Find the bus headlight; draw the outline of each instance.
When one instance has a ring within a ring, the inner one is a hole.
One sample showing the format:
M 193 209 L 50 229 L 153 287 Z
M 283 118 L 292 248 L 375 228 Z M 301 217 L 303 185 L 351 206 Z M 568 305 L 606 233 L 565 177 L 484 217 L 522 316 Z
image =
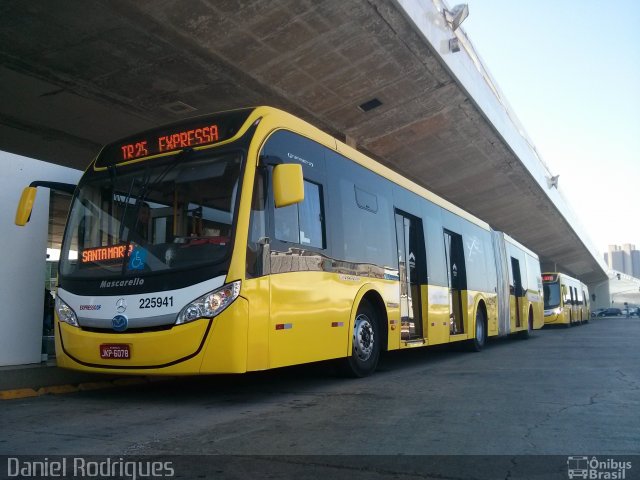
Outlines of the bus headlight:
M 212 318 L 218 315 L 232 303 L 239 296 L 241 281 L 235 281 L 206 294 L 195 300 L 183 308 L 177 317 L 176 324 L 184 324 L 200 318 Z
M 58 316 L 59 321 L 63 322 L 75 327 L 79 327 L 76 314 L 58 295 L 55 300 L 55 309 Z

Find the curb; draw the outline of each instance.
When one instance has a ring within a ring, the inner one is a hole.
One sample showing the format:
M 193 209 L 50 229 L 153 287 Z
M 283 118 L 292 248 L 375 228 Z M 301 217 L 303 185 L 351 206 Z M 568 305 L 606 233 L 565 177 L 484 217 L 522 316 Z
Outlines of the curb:
M 52 394 L 54 395 L 79 392 L 80 391 L 91 391 L 110 388 L 122 387 L 146 384 L 170 379 L 170 377 L 166 377 L 162 379 L 151 379 L 143 377 L 133 377 L 129 378 L 120 378 L 109 381 L 87 382 L 75 385 L 71 384 L 56 385 L 37 388 L 24 388 L 4 390 L 0 391 L 0 400 L 11 400 L 42 396 Z

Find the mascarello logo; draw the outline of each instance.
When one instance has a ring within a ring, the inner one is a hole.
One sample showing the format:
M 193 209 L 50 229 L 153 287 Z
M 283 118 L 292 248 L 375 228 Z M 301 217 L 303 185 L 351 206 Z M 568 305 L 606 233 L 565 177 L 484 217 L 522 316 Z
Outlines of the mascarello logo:
M 590 458 L 587 456 L 569 456 L 567 460 L 568 476 L 569 479 L 579 478 L 587 480 L 623 480 L 627 479 L 627 471 L 632 469 L 632 463 L 629 461 L 623 461 L 610 458 L 600 459 L 594 456 Z

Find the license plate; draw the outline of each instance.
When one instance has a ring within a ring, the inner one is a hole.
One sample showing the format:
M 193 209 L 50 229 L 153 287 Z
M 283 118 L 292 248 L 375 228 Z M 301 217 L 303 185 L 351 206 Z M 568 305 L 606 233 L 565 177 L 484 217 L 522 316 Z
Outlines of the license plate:
M 131 353 L 129 344 L 100 344 L 100 355 L 102 359 L 127 360 L 131 358 Z

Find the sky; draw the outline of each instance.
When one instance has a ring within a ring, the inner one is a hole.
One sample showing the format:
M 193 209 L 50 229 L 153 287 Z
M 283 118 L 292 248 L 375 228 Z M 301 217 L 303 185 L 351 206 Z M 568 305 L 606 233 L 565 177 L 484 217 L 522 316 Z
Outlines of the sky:
M 640 0 L 459 0 L 448 0 L 449 7 L 464 2 L 469 5 L 469 16 L 461 25 L 525 129 L 543 160 L 554 175 L 559 174 L 559 189 L 581 221 L 594 246 L 604 253 L 610 244 L 632 243 L 640 250 Z

